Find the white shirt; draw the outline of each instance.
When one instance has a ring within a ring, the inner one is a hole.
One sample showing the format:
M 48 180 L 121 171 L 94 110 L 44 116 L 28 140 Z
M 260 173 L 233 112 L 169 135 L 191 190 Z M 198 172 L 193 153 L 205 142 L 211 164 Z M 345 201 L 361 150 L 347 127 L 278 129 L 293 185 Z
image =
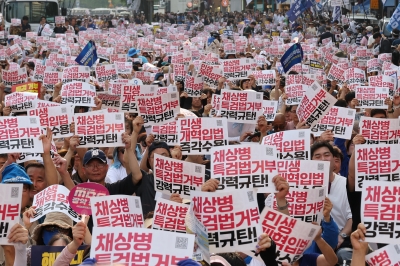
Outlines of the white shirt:
M 111 184 L 123 179 L 124 178 L 128 175 L 127 174 L 125 167 L 121 166 L 120 168 L 111 167 L 109 168 L 105 179 L 105 183 L 107 183 Z
M 343 229 L 347 221 L 352 218 L 352 214 L 349 203 L 348 199 L 347 194 L 346 184 L 347 180 L 345 177 L 335 174 L 335 178 L 331 184 L 330 192 L 328 196 L 333 205 L 331 212 L 333 218 L 337 224 L 340 231 Z

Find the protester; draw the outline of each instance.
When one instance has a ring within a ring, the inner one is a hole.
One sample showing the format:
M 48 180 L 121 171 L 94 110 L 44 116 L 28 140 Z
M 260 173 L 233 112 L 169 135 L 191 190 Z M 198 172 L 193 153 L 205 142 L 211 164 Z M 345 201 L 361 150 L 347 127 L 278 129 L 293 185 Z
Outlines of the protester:
M 322 12 L 317 13 L 301 5 L 292 5 L 291 10 L 227 12 L 212 12 L 210 4 L 202 1 L 199 12 L 156 13 L 153 19 L 159 23 L 148 24 L 144 13 L 121 16 L 67 16 L 65 25 L 57 23 L 53 29 L 43 16 L 36 36 L 21 40 L 31 30 L 26 15 L 22 19 L 22 26 L 12 25 L 0 65 L 2 70 L 0 132 L 0 193 L 6 195 L 0 203 L 0 244 L 5 256 L 4 265 L 39 265 L 52 255 L 56 266 L 125 264 L 156 265 L 361 265 L 376 265 L 377 254 L 384 252 L 392 261 L 384 265 L 395 265 L 400 260 L 388 250 L 397 242 L 397 222 L 395 190 L 398 171 L 397 152 L 400 109 L 400 98 L 398 94 L 399 33 L 392 21 L 391 37 L 382 36 L 378 27 Z M 369 247 L 365 237 L 372 240 Z

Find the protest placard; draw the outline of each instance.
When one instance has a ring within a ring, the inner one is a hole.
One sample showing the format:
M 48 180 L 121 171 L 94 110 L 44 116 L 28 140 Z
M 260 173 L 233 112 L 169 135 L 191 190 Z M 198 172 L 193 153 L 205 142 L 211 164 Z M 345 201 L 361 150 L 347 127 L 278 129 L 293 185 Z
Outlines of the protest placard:
M 174 80 L 183 81 L 184 81 L 187 74 L 186 68 L 188 68 L 183 64 L 174 64 L 173 67 Z
M 102 107 L 103 109 L 106 108 L 118 111 L 120 110 L 120 104 L 121 96 L 119 95 L 115 95 L 104 93 L 98 93 L 97 96 L 102 102 Z
M 96 95 L 96 90 L 95 86 L 85 82 L 77 81 L 73 81 L 62 85 L 62 88 L 60 93 L 61 97 L 61 104 L 66 104 L 74 106 L 80 106 L 95 107 L 94 98 Z
M 299 259 L 303 253 L 311 244 L 316 235 L 319 234 L 320 226 L 304 222 L 291 217 L 269 208 L 264 208 L 261 214 L 261 219 L 262 231 L 268 235 L 275 243 L 278 251 L 280 251 L 277 260 L 284 260 L 291 263 Z
M 162 124 L 172 122 L 179 113 L 180 109 L 179 98 L 178 92 L 173 93 L 169 93 L 160 95 L 152 96 L 136 96 L 136 103 L 138 107 L 138 113 L 143 117 L 145 124 L 150 125 Z
M 26 152 L 22 152 L 24 153 L 19 153 L 19 156 L 16 162 L 19 163 L 23 163 L 27 161 L 36 161 L 43 162 L 43 155 L 42 153 Z M 51 143 L 50 154 L 51 158 L 54 158 L 55 155 L 58 154 L 57 148 L 54 142 L 54 140 L 53 139 Z
M 229 252 L 229 250 L 252 250 L 258 241 L 258 237 L 261 233 L 260 221 L 260 217 L 258 209 L 256 194 L 252 189 L 243 189 L 230 192 L 219 191 L 211 194 L 206 192 L 194 191 L 191 194 L 191 203 L 190 208 L 198 219 L 208 229 L 209 249 L 211 253 Z
M 221 104 L 220 108 L 221 112 L 220 115 L 227 118 L 228 122 L 239 122 L 253 124 L 257 122 L 258 117 L 263 114 L 263 94 L 253 91 L 245 91 L 223 90 L 221 93 Z
M 223 68 L 224 76 L 227 79 L 232 80 L 243 79 L 248 78 L 248 77 L 252 72 L 252 65 L 254 61 L 253 59 L 246 58 L 242 58 L 240 59 L 229 59 L 223 60 L 223 65 L 222 63 Z
M 309 223 L 316 222 L 320 224 L 323 217 L 323 211 L 326 194 L 327 186 L 319 188 L 313 189 L 305 189 L 291 188 L 287 195 L 285 197 L 288 203 L 288 209 L 291 217 L 295 218 L 295 219 Z M 269 194 L 267 201 L 268 201 L 270 196 L 273 199 L 271 207 L 275 210 L 277 210 L 277 206 L 275 194 Z
M 117 74 L 131 74 L 133 66 L 132 67 L 132 63 L 128 62 L 116 62 L 114 63 L 116 67 Z
M 31 260 L 30 265 L 52 266 L 57 258 L 65 247 L 61 246 L 56 246 L 36 245 L 31 245 Z M 77 253 L 68 265 L 71 266 L 77 266 L 81 264 L 84 259 L 84 252 L 88 247 L 87 245 L 83 245 L 78 247 Z
M 74 81 L 79 81 L 88 83 L 90 80 L 90 68 L 87 66 L 70 66 L 63 69 L 62 82 L 64 83 L 68 83 Z
M 278 101 L 273 101 L 263 100 L 263 114 L 267 121 L 273 121 L 277 112 L 278 106 Z
M 90 202 L 92 198 L 97 197 L 108 196 L 109 192 L 106 187 L 97 183 L 92 182 L 83 183 L 79 184 L 72 188 L 68 195 L 67 199 L 72 209 L 81 215 L 92 215 L 92 210 Z M 92 157 L 99 150 L 92 150 Z
M 8 88 L 12 88 L 13 85 L 15 85 L 27 82 L 27 73 L 26 68 L 20 68 L 16 70 L 4 70 L 3 68 L 2 72 L 3 84 Z
M 365 226 L 366 230 L 365 237 L 365 241 L 375 243 L 398 244 L 400 236 L 400 225 L 397 221 L 400 219 L 400 215 L 397 211 L 399 205 L 398 196 L 400 188 L 398 182 L 389 182 L 375 181 L 369 180 L 371 181 L 366 181 L 362 189 L 361 208 L 361 221 Z
M 153 230 L 145 228 L 135 228 L 93 227 L 91 250 L 90 257 L 96 259 L 97 263 L 104 264 L 108 264 L 112 262 L 117 264 L 120 263 L 132 265 L 175 265 L 184 259 L 192 257 L 195 237 L 194 235 L 163 231 L 159 230 Z M 107 239 L 114 239 L 119 241 L 114 241 L 108 242 Z
M 127 55 L 125 54 L 113 54 L 111 55 L 110 56 L 110 63 L 123 62 L 127 62 Z M 131 63 L 130 63 L 131 65 L 133 64 Z
M 12 86 L 11 92 L 23 92 L 38 93 L 40 92 L 41 84 L 40 82 L 25 82 L 27 83 L 23 83 L 16 85 Z
M 209 263 L 210 263 L 209 241 L 208 240 L 208 231 L 206 227 L 200 222 L 194 214 L 192 210 L 189 210 L 189 214 L 186 217 L 185 226 L 186 224 L 186 232 L 189 234 L 194 234 L 195 236 L 195 248 L 193 252 L 193 260 L 199 261 L 203 261 L 204 260 Z
M 44 72 L 43 85 L 45 87 L 46 91 L 53 91 L 56 84 L 61 81 L 62 73 L 60 72 L 50 71 L 46 72 L 48 71 Z
M 400 127 L 398 119 L 388 119 L 374 118 L 362 116 L 359 125 L 360 129 L 360 133 L 366 140 L 366 144 L 397 144 L 400 138 Z
M 188 95 L 190 97 L 200 97 L 201 93 L 202 95 L 203 87 L 203 78 L 201 77 L 197 77 L 186 75 L 185 81 L 185 85 L 184 90 Z
M 352 109 L 341 107 L 333 106 L 322 118 L 311 130 L 312 134 L 316 137 L 321 135 L 325 131 L 329 130 L 333 133 L 335 138 L 347 139 L 351 139 L 352 133 L 352 129 L 354 124 L 356 111 Z
M 301 101 L 301 102 L 296 111 L 299 121 L 305 121 L 305 125 L 311 128 L 317 124 L 322 118 L 334 105 L 336 103 L 337 99 L 331 95 L 328 91 L 324 90 L 317 82 L 314 82 L 309 88 L 306 92 Z
M 294 85 L 285 86 L 285 90 L 287 97 L 286 101 L 286 105 L 296 105 L 300 104 L 301 101 L 308 87 L 309 86 L 299 84 L 299 85 L 292 84 Z
M 102 83 L 106 81 L 115 80 L 118 78 L 117 70 L 115 64 L 110 64 L 106 65 L 100 65 L 95 67 L 97 81 Z
M 218 66 L 208 65 L 207 63 L 209 62 L 202 62 L 202 64 L 200 66 L 199 73 L 203 78 L 204 83 L 213 88 L 217 88 L 218 84 L 218 80 L 222 77 L 223 77 L 223 70 Z
M 27 112 L 31 116 L 35 116 L 39 117 L 40 125 L 43 129 L 50 127 L 55 138 L 69 137 L 73 135 L 73 132 L 70 132 L 71 128 L 70 127 L 72 122 L 73 114 L 74 110 L 69 106 L 64 106 L 58 107 L 45 107 L 32 109 Z
M 74 115 L 75 129 L 75 135 L 79 135 L 80 143 L 80 147 L 113 147 L 124 146 L 121 134 L 125 132 L 124 113 L 102 113 L 90 112 L 88 113 L 77 113 Z
M 381 72 L 382 70 L 382 65 L 383 61 L 380 59 L 378 58 L 374 58 L 367 61 L 367 73 L 376 72 Z
M 25 92 L 13 92 L 13 93 L 5 95 L 5 106 L 7 106 L 11 107 L 11 111 L 15 113 L 20 112 L 24 112 L 29 109 L 33 107 L 33 101 L 37 99 L 38 98 L 38 94 L 37 93 Z
M 203 165 L 188 162 L 166 157 L 156 154 L 154 156 L 154 187 L 155 191 L 158 191 L 167 195 L 178 194 L 183 198 L 190 199 L 190 191 L 195 190 L 201 190 L 201 187 L 204 182 L 205 170 L 205 166 Z
M 172 146 L 179 144 L 178 132 L 176 120 L 172 122 L 161 125 L 153 125 L 151 131 L 153 136 L 156 141 L 160 141 L 165 142 L 169 145 Z
M 327 76 L 327 79 L 333 81 L 331 80 L 336 80 L 340 85 L 343 84 L 344 80 L 344 75 L 345 69 L 342 68 L 335 64 L 334 63 L 331 67 Z
M 178 203 L 168 200 L 161 198 L 157 199 L 156 207 L 154 211 L 153 223 L 152 224 L 152 229 L 166 231 L 178 232 L 182 233 L 186 233 L 185 218 L 189 208 L 189 205 Z
M 51 212 L 59 212 L 63 213 L 67 215 L 76 222 L 80 222 L 80 217 L 71 207 L 68 201 L 68 196 L 70 191 L 65 187 L 61 185 L 52 185 L 34 195 L 33 202 L 32 206 L 36 206 L 34 216 L 30 218 L 30 222 L 33 222 L 39 219 L 45 215 Z
M 256 84 L 260 86 L 261 85 L 275 85 L 276 81 L 276 72 L 273 70 L 264 70 L 260 71 L 253 71 L 252 75 L 253 75 L 256 81 Z
M 344 71 L 344 78 L 347 84 L 363 84 L 366 82 L 365 71 L 361 69 L 355 68 L 350 68 Z
M 112 89 L 111 94 L 121 95 L 121 100 L 120 105 L 121 111 L 130 112 L 138 112 L 138 106 L 136 100 L 138 96 L 152 96 L 158 91 L 158 86 L 154 85 L 146 85 L 122 84 L 118 86 L 119 83 L 109 83 L 115 85 L 115 87 L 111 87 Z M 118 93 L 119 86 L 121 88 L 121 92 Z
M 385 100 L 390 97 L 389 96 L 389 88 L 384 87 L 386 88 L 371 86 L 357 86 L 355 89 L 355 96 L 359 103 L 359 107 L 358 105 L 357 108 L 366 108 L 379 109 L 383 109 L 387 110 L 388 106 L 385 104 Z
M 400 264 L 400 260 L 399 256 L 400 252 L 400 246 L 397 244 L 390 244 L 372 252 L 366 255 L 365 259 L 368 264 L 368 265 L 373 266 L 388 265 L 399 266 Z
M 1 212 L 0 221 L 0 245 L 13 245 L 13 243 L 9 243 L 9 239 L 8 237 L 13 226 L 19 223 L 20 219 L 21 203 L 23 191 L 30 188 L 23 188 L 23 183 L 12 183 L 12 179 L 7 181 L 11 184 L 0 184 L 0 208 Z M 18 177 L 13 177 L 15 180 L 15 182 L 18 182 Z
M 90 198 L 91 210 L 93 221 L 93 227 L 133 227 L 144 228 L 144 223 L 140 197 L 135 196 L 119 195 L 111 195 L 109 196 L 98 196 Z
M 179 119 L 177 123 L 178 127 L 178 134 L 179 140 L 182 150 L 182 154 L 186 155 L 207 154 L 211 153 L 211 148 L 217 146 L 221 146 L 228 145 L 228 141 L 227 120 L 223 118 L 200 118 L 184 117 L 186 118 Z
M 392 98 L 397 91 L 397 81 L 395 77 L 388 76 L 384 75 L 380 75 L 376 76 L 369 76 L 368 79 L 369 86 L 376 87 L 384 87 L 389 88 L 389 97 Z
M 384 62 L 390 62 L 391 64 L 392 60 L 392 53 L 382 53 L 378 55 L 378 59 L 382 60 Z
M 262 144 L 267 145 L 275 146 L 277 149 L 277 159 L 284 159 L 288 160 L 292 159 L 301 160 L 310 160 L 310 130 L 306 129 L 300 129 L 302 130 L 288 131 L 283 131 L 268 135 L 262 139 Z
M 388 181 L 399 181 L 400 167 L 399 157 L 400 153 L 395 144 L 371 144 L 369 145 L 357 145 L 355 148 L 355 163 L 356 183 L 355 187 L 356 191 L 361 191 L 364 186 L 363 184 L 369 180 Z
M 277 174 L 276 167 L 269 167 L 275 165 L 276 155 L 276 150 L 274 146 L 256 145 L 248 145 L 219 147 L 213 147 L 211 150 L 212 157 L 211 164 L 211 176 L 219 181 L 218 190 L 230 191 L 234 191 L 238 189 L 249 188 L 274 191 L 275 188 L 268 189 L 271 185 L 273 188 L 272 179 Z

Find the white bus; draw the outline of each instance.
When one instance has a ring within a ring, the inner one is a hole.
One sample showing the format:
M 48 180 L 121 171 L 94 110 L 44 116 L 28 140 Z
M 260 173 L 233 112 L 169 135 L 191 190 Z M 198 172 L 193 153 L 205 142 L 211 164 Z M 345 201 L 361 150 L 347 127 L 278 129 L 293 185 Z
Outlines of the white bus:
M 24 0 L 0 0 L 2 14 L 5 21 L 5 30 L 8 32 L 11 24 L 11 19 L 15 18 L 22 19 L 23 16 L 28 16 L 30 26 L 32 31 L 38 31 L 40 21 L 42 16 L 46 17 L 48 23 L 55 23 L 55 16 L 59 16 L 59 6 L 57 0 L 36 1 Z
M 70 9 L 70 15 L 73 16 L 83 16 L 88 15 L 90 14 L 90 10 L 87 8 L 72 8 L 74 9 Z

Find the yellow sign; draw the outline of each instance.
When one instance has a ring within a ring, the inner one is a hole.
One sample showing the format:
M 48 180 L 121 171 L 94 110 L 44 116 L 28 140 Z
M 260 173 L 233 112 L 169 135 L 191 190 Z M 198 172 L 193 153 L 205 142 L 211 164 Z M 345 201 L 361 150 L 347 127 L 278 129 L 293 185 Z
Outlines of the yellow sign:
M 41 87 L 41 83 L 39 82 L 25 82 L 27 83 L 23 83 L 12 86 L 12 92 L 28 92 L 39 93 Z
M 157 30 L 160 29 L 160 25 L 153 25 L 153 33 L 156 34 Z
M 370 9 L 373 9 L 378 10 L 379 8 L 379 0 L 371 0 L 370 3 Z
M 280 36 L 280 32 L 276 31 L 273 31 L 272 34 L 272 36 Z

